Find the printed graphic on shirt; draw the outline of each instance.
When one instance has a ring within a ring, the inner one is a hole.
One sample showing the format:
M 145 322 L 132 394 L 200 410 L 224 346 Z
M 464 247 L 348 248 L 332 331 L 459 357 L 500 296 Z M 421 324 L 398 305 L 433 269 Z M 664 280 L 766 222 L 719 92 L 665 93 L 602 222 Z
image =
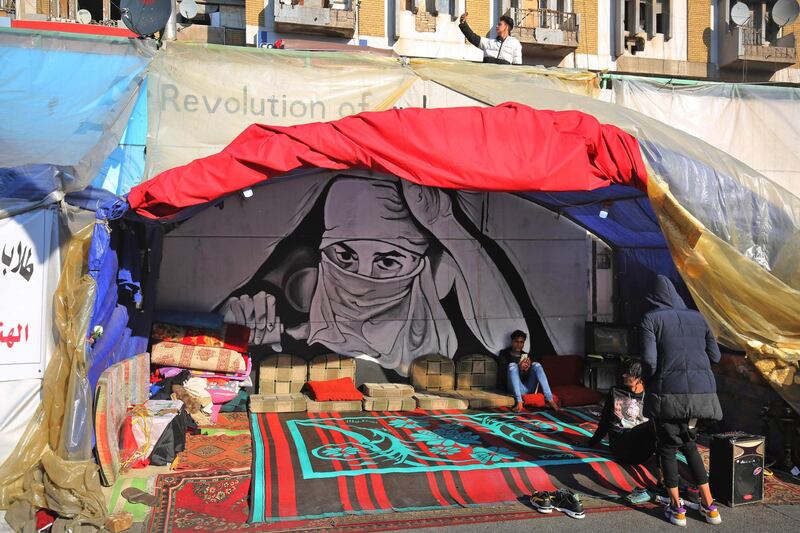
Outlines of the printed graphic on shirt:
M 614 413 L 617 419 L 617 425 L 624 429 L 632 428 L 649 420 L 643 414 L 643 402 L 641 397 L 627 395 L 614 389 Z

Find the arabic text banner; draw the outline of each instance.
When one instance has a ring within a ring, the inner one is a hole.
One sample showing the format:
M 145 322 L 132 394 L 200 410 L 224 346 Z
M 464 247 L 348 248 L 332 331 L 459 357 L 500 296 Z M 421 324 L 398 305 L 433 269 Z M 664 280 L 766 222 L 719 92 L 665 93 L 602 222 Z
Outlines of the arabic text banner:
M 13 217 L 0 220 L 0 381 L 36 378 L 42 378 L 48 345 L 53 332 L 49 322 L 53 286 L 49 282 L 49 263 L 54 254 L 53 247 L 53 230 L 56 219 L 53 209 L 42 208 Z

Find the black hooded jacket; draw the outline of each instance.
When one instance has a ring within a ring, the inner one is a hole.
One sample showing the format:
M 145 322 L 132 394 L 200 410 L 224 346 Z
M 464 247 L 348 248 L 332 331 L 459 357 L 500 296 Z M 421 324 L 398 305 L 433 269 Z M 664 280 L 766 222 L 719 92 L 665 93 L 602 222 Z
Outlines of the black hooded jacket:
M 716 384 L 710 363 L 718 363 L 720 359 L 719 348 L 704 318 L 699 312 L 688 309 L 668 278 L 659 275 L 652 293 L 647 299 L 655 308 L 644 315 L 641 325 L 641 344 L 646 393 L 645 402 L 645 415 L 651 418 L 667 420 L 688 420 L 692 418 L 722 420 L 722 411 L 716 393 Z

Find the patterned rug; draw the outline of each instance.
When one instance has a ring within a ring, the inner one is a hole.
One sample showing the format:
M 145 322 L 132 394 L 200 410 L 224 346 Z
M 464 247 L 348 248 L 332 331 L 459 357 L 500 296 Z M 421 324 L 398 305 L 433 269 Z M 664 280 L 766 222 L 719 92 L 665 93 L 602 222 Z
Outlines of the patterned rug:
M 770 504 L 777 505 L 795 505 L 800 504 L 800 484 L 796 478 L 792 478 L 790 475 L 776 472 L 771 476 L 765 477 L 764 485 L 765 491 L 765 501 Z
M 252 455 L 251 449 L 251 438 L 249 434 L 233 435 L 222 435 L 187 435 L 186 449 L 179 454 L 172 466 L 173 470 L 196 470 L 216 468 L 226 468 L 233 469 L 250 467 Z
M 219 413 L 217 421 L 213 428 L 231 430 L 245 430 L 249 431 L 250 425 L 248 413 L 244 412 L 237 412 L 225 413 Z
M 468 413 L 458 411 L 409 414 L 369 413 L 348 416 L 305 413 L 301 415 L 251 414 L 254 454 L 250 521 L 254 523 L 296 520 L 391 511 L 415 511 L 514 502 L 536 490 L 572 489 L 591 496 L 611 498 L 629 493 L 635 487 L 653 484 L 653 476 L 643 467 L 623 467 L 613 462 L 606 448 L 592 449 L 584 447 L 595 426 L 593 419 L 577 409 L 558 412 L 518 413 L 503 411 Z
M 370 515 L 330 517 L 296 521 L 288 521 L 269 524 L 251 524 L 247 522 L 249 514 L 248 495 L 250 487 L 250 476 L 248 472 L 231 472 L 223 470 L 200 472 L 178 472 L 157 476 L 155 492 L 160 501 L 147 522 L 147 531 L 155 533 L 187 533 L 195 531 L 227 531 L 245 533 L 254 533 L 271 531 L 324 530 L 363 532 L 440 527 L 464 524 L 473 524 L 552 517 L 558 514 L 542 515 L 519 503 L 511 505 L 458 508 L 445 511 L 424 511 L 380 516 Z M 626 510 L 630 508 L 595 500 L 584 502 L 588 513 Z

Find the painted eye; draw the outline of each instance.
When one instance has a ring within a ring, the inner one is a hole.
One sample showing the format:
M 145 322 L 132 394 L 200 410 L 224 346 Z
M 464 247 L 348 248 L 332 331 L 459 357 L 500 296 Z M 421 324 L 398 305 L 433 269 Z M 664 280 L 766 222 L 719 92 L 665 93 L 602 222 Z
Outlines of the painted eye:
M 349 250 L 339 249 L 335 249 L 336 258 L 343 263 L 350 263 L 358 261 L 358 255 L 354 252 Z
M 386 257 L 377 259 L 375 263 L 378 268 L 384 270 L 396 270 L 402 267 L 402 264 L 398 261 L 391 258 Z

